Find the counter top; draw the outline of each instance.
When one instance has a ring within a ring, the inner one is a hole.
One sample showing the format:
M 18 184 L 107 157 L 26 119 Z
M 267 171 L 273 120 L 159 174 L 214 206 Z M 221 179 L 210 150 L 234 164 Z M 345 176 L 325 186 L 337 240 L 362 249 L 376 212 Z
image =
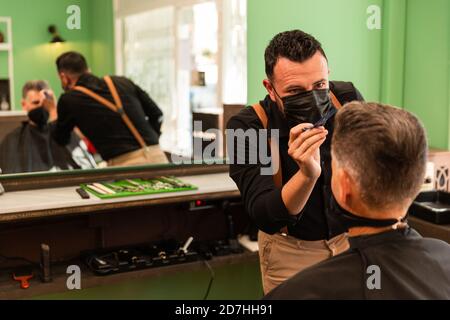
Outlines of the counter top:
M 18 110 L 20 111 L 15 110 L 13 111 L 0 111 L 0 118 L 11 117 L 15 117 L 22 116 L 26 117 L 27 115 L 28 114 L 24 111 Z
M 75 190 L 79 187 L 78 186 L 49 189 L 43 189 L 26 191 L 10 192 L 0 196 L 0 222 L 12 221 L 51 216 L 97 211 L 108 210 L 116 208 L 133 207 L 147 205 L 191 201 L 199 198 L 203 200 L 214 199 L 226 196 L 235 197 L 239 197 L 239 192 L 235 184 L 227 173 L 216 173 L 181 177 L 182 180 L 198 187 L 197 190 L 156 194 L 112 199 L 102 200 L 92 195 L 90 199 L 82 199 Z

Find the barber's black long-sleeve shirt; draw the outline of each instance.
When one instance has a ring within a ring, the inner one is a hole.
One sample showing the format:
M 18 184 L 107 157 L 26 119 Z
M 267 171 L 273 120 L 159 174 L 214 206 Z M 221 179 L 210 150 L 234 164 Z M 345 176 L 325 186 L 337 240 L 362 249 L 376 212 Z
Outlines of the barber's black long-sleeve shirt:
M 322 173 L 315 186 L 304 208 L 299 216 L 290 215 L 281 197 L 281 190 L 275 186 L 272 175 L 261 175 L 261 160 L 258 155 L 258 164 L 251 164 L 249 160 L 250 148 L 255 147 L 247 140 L 243 144 L 236 139 L 234 145 L 234 159 L 230 159 L 230 176 L 238 186 L 246 208 L 258 228 L 267 233 L 272 234 L 287 226 L 290 234 L 300 239 L 312 241 L 331 238 L 346 231 L 338 221 L 334 212 L 329 209 L 329 201 L 331 197 L 331 153 L 330 149 L 334 118 L 331 118 L 325 126 L 329 133 L 326 140 L 320 149 Z M 297 164 L 288 154 L 289 128 L 284 116 L 268 95 L 264 100 L 260 102 L 268 117 L 268 129 L 279 129 L 279 138 L 280 162 L 282 169 L 282 179 L 284 185 L 299 169 Z M 227 129 L 242 130 L 254 129 L 258 131 L 264 128 L 253 108 L 247 107 L 231 118 L 227 125 Z M 363 100 L 362 96 L 350 82 L 330 82 L 330 88 L 342 104 L 355 100 Z M 245 163 L 239 165 L 238 159 Z M 240 156 L 244 154 L 245 160 Z
M 73 90 L 62 94 L 58 102 L 58 119 L 52 127 L 53 138 L 61 145 L 66 145 L 69 141 L 71 133 L 74 127 L 78 127 L 81 131 L 94 145 L 104 160 L 108 160 L 122 154 L 136 150 L 141 147 L 123 121 L 120 115 L 83 93 Z M 127 78 L 114 76 L 112 79 L 119 93 L 125 112 L 144 139 L 147 145 L 154 145 L 158 144 L 162 119 L 162 111 L 146 92 Z M 76 85 L 83 86 L 91 90 L 114 103 L 113 99 L 104 80 L 89 73 L 81 76 Z

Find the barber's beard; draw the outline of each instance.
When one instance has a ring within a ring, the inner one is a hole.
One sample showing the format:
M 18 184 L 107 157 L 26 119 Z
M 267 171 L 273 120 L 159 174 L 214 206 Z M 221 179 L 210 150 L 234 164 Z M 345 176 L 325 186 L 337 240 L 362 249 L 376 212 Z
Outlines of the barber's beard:
M 61 83 L 61 87 L 64 92 L 66 92 L 70 91 L 72 86 L 71 86 L 69 81 L 65 82 L 62 81 Z
M 63 91 L 66 92 L 68 92 L 70 90 L 69 86 L 65 86 L 63 85 L 61 86 Z
M 275 103 L 278 109 L 282 114 L 285 118 L 285 115 L 283 103 L 280 98 L 279 99 L 276 95 L 275 97 Z

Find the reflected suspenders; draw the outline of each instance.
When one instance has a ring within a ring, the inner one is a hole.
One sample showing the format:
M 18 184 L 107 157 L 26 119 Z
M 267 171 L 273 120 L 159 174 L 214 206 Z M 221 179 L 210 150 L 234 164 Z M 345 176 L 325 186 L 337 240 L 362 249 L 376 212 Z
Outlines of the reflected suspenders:
M 123 121 L 139 144 L 142 148 L 146 148 L 147 146 L 142 136 L 138 131 L 125 112 L 123 108 L 122 102 L 115 86 L 110 76 L 105 76 L 104 79 L 115 102 L 113 103 L 89 89 L 85 87 L 81 86 L 76 86 L 72 89 L 81 92 L 87 95 L 101 104 L 105 106 L 111 110 L 118 113 L 121 117 Z
M 268 140 L 269 147 L 271 150 L 271 154 L 272 160 L 273 162 L 278 164 L 278 169 L 273 175 L 273 177 L 274 183 L 277 188 L 281 188 L 282 186 L 282 167 L 280 161 L 280 157 L 279 152 L 272 152 L 272 142 L 270 138 Z M 266 113 L 264 109 L 261 105 L 262 104 L 258 103 L 252 106 L 263 126 L 263 129 L 267 130 L 268 128 L 268 118 Z

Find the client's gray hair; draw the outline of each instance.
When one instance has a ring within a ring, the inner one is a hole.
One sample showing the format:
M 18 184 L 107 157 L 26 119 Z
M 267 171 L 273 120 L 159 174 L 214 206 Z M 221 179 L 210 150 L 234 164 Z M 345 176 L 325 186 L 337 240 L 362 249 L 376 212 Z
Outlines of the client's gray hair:
M 377 209 L 384 209 L 396 204 L 411 200 L 417 195 L 424 180 L 428 150 L 425 130 L 418 118 L 409 112 L 392 106 L 377 103 L 349 102 L 337 113 L 332 141 L 332 154 L 338 165 L 345 168 L 360 187 L 362 201 L 368 206 Z
M 47 90 L 49 89 L 49 85 L 47 81 L 43 80 L 32 80 L 27 82 L 26 82 L 22 89 L 22 97 L 25 99 L 29 91 L 33 91 L 32 90 L 40 92 L 42 90 Z

